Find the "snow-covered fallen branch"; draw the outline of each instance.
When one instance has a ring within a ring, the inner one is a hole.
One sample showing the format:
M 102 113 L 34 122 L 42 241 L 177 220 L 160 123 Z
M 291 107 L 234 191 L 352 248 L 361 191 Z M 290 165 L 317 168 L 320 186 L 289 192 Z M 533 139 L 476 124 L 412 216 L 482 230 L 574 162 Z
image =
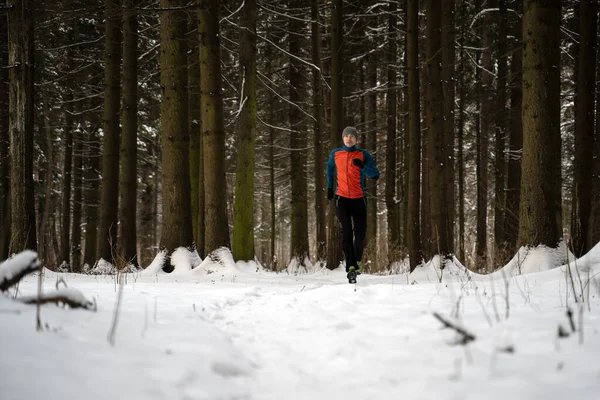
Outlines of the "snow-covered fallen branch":
M 0 264 L 0 291 L 5 291 L 20 281 L 25 276 L 40 269 L 40 263 L 37 253 L 31 250 L 26 250 L 7 260 Z
M 73 309 L 78 308 L 83 308 L 92 311 L 97 311 L 97 306 L 95 302 L 87 300 L 81 291 L 73 288 L 62 288 L 50 293 L 44 293 L 39 296 L 25 296 L 15 299 L 26 304 L 39 304 L 41 305 L 49 303 L 61 304 L 66 305 Z
M 457 323 L 453 322 L 436 312 L 432 313 L 445 327 L 450 328 L 454 330 L 462 336 L 461 344 L 466 344 L 476 339 L 475 335 L 470 333 L 463 327 L 462 327 Z

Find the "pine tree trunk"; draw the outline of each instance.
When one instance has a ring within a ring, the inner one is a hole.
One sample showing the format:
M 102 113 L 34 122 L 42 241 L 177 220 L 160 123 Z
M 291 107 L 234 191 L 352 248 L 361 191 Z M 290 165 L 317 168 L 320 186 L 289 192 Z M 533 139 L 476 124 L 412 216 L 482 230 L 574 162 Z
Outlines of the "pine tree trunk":
M 376 252 L 377 240 L 377 224 L 378 198 L 377 194 L 378 180 L 367 180 L 367 188 L 369 195 L 369 200 L 367 204 L 368 211 L 367 216 L 368 220 L 367 225 L 367 237 L 368 249 L 372 252 L 371 259 L 376 260 L 377 250 Z M 375 162 L 377 161 L 377 133 L 378 129 L 377 106 L 377 94 L 375 90 L 371 90 L 367 97 L 367 107 L 366 118 L 368 129 L 366 140 L 365 147 L 371 154 Z M 377 85 L 377 64 L 378 60 L 377 53 L 372 52 L 367 55 L 367 79 L 369 88 L 374 89 Z
M 296 57 L 289 57 L 289 77 L 290 103 L 288 107 L 289 111 L 291 159 L 291 243 L 292 249 L 291 254 L 292 260 L 296 259 L 299 265 L 305 265 L 305 260 L 309 255 L 308 226 L 308 198 L 307 194 L 306 157 L 303 150 L 307 145 L 307 141 L 304 117 L 299 106 L 306 96 L 306 84 L 303 65 Z M 303 32 L 303 23 L 297 19 L 290 19 L 288 29 L 292 33 L 289 38 L 289 53 L 293 55 L 300 55 L 300 50 L 304 45 L 301 38 L 305 36 Z M 290 6 L 295 9 L 302 7 L 302 0 L 292 0 Z
M 137 61 L 138 53 L 137 49 L 138 31 L 137 10 L 138 0 L 124 0 L 123 23 L 123 87 L 122 100 L 123 104 L 122 113 L 122 137 L 120 146 L 121 164 L 119 186 L 120 193 L 118 243 L 119 258 L 118 267 L 122 268 L 130 264 L 138 266 L 137 251 L 137 224 L 136 220 L 137 206 L 137 129 L 138 125 L 137 116 L 138 87 L 137 76 Z
M 323 90 L 321 81 L 322 77 L 322 71 L 314 69 L 312 71 L 312 81 L 313 113 L 316 117 L 313 124 L 314 133 L 313 137 L 315 164 L 315 207 L 316 229 L 316 242 L 317 260 L 322 260 L 326 259 L 326 202 L 325 192 L 326 188 L 325 177 L 325 164 L 323 143 L 325 131 L 323 119 L 321 117 L 323 114 Z M 321 42 L 319 22 L 320 20 L 319 13 L 319 0 L 311 0 L 311 59 L 313 64 L 317 66 L 321 65 Z
M 101 141 L 98 130 L 95 126 L 100 124 L 92 124 L 89 135 L 88 144 L 84 150 L 85 155 L 84 176 L 84 198 L 85 206 L 84 210 L 85 216 L 85 245 L 83 262 L 89 266 L 93 266 L 97 259 L 98 229 L 98 224 L 100 201 L 100 177 L 99 173 L 101 166 Z
M 11 236 L 10 252 L 19 252 L 25 249 L 37 250 L 34 196 L 33 167 L 33 132 L 34 110 L 34 72 L 35 68 L 34 51 L 34 14 L 32 5 L 29 0 L 8 0 L 8 47 L 9 85 L 9 116 L 11 196 Z
M 141 168 L 141 187 L 139 217 L 139 232 L 140 264 L 143 267 L 147 267 L 151 263 L 155 256 L 154 223 L 156 216 L 154 210 L 154 200 L 156 189 L 153 176 L 154 171 L 154 167 L 150 160 L 152 156 L 152 151 L 148 151 L 146 155 L 146 160 Z
M 445 221 L 440 232 L 447 237 L 446 238 L 449 253 L 454 253 L 455 249 L 454 243 L 455 197 L 455 156 L 454 152 L 455 130 L 455 64 L 456 60 L 455 49 L 455 0 L 444 0 L 442 6 L 442 67 L 441 71 L 442 77 L 442 86 L 444 102 L 444 112 L 443 135 L 444 139 L 443 158 L 443 168 L 444 172 L 443 179 L 445 183 L 445 199 L 442 205 L 444 209 Z
M 591 249 L 600 242 L 600 122 L 600 95 L 600 91 L 596 90 L 596 121 L 593 146 L 593 166 L 590 184 L 592 188 L 591 197 L 591 205 L 588 240 L 588 248 Z M 600 68 L 596 68 L 596 72 L 597 80 L 600 79 Z M 600 63 L 600 51 L 597 51 L 597 63 Z
M 420 213 L 421 229 L 421 242 L 425 259 L 429 259 L 434 253 L 432 246 L 432 229 L 430 209 L 430 188 L 429 183 L 430 179 L 428 145 L 430 128 L 431 123 L 429 117 L 427 94 L 428 86 L 428 74 L 426 69 L 420 76 L 420 103 L 421 119 L 424 123 L 421 127 L 421 207 Z M 421 60 L 427 60 L 426 52 L 427 42 L 425 39 L 426 33 L 424 29 L 420 29 L 419 55 Z M 419 22 L 419 26 L 426 26 L 424 11 Z
M 241 11 L 241 20 L 239 46 L 241 89 L 241 107 L 237 123 L 236 179 L 234 213 L 234 227 L 232 245 L 232 252 L 235 260 L 253 260 L 255 256 L 254 223 L 254 181 L 255 159 L 256 123 L 256 79 L 257 75 L 256 54 L 256 29 L 257 9 L 256 0 L 246 0 Z
M 488 191 L 488 167 L 489 157 L 488 153 L 489 143 L 489 138 L 493 132 L 492 115 L 493 110 L 492 103 L 492 72 L 493 68 L 492 61 L 492 36 L 491 17 L 485 18 L 480 22 L 481 35 L 483 39 L 483 50 L 481 60 L 481 69 L 480 74 L 481 78 L 478 82 L 480 86 L 480 128 L 477 133 L 477 223 L 476 246 L 476 268 L 484 271 L 487 267 L 487 225 Z
M 198 17 L 197 12 L 191 12 L 188 16 L 188 42 L 189 46 L 188 53 L 188 129 L 190 137 L 190 150 L 189 154 L 190 164 L 191 200 L 191 207 L 193 231 L 197 250 L 203 259 L 204 243 L 203 238 L 204 234 L 204 230 L 200 223 L 204 217 L 203 192 L 204 194 L 203 175 L 201 175 L 203 168 L 201 149 L 200 101 L 200 75 L 199 52 Z
M 71 235 L 71 270 L 74 272 L 81 272 L 81 230 L 82 208 L 82 176 L 83 154 L 82 156 L 83 147 L 81 133 L 78 129 L 78 137 L 74 139 L 73 156 L 73 172 L 72 176 L 73 182 L 73 209 Z
M 9 145 L 10 141 L 9 130 L 9 102 L 8 95 L 9 91 L 8 80 L 8 68 L 0 68 L 0 260 L 5 260 L 9 254 L 10 228 L 10 158 Z M 6 14 L 0 17 L 0 43 L 8 43 L 8 36 Z M 4 66 L 8 65 L 8 59 L 7 48 L 4 46 L 0 46 L 0 65 Z M 4 6 L 7 2 L 3 0 L 0 5 Z
M 396 121 L 397 105 L 397 74 L 395 69 L 397 61 L 397 18 L 395 14 L 397 3 L 389 3 L 388 26 L 387 77 L 388 81 L 387 96 L 387 128 L 386 145 L 385 196 L 387 209 L 388 239 L 388 259 L 390 263 L 399 259 L 400 245 L 400 228 L 397 224 L 399 208 L 396 202 L 396 155 L 397 125 Z
M 574 172 L 572 200 L 571 229 L 572 248 L 575 255 L 579 258 L 589 250 L 588 244 L 589 224 L 591 209 L 592 186 L 589 181 L 590 175 L 593 169 L 593 149 L 594 135 L 594 123 L 595 111 L 594 107 L 596 83 L 596 53 L 597 31 L 597 1 L 591 0 L 580 0 L 579 49 L 575 104 L 576 109 L 575 118 L 575 139 Z
M 498 52 L 497 69 L 496 104 L 495 154 L 494 167 L 495 174 L 494 207 L 494 229 L 495 251 L 494 257 L 496 261 L 496 266 L 501 266 L 511 259 L 512 254 L 508 254 L 506 248 L 504 227 L 505 227 L 506 183 L 506 170 L 507 166 L 505 153 L 507 128 L 506 95 L 507 76 L 508 72 L 507 63 L 507 51 L 508 17 L 506 0 L 498 0 L 499 7 L 497 40 Z
M 339 142 L 341 136 L 343 120 L 343 59 L 343 0 L 332 0 L 331 43 L 331 114 L 330 149 L 333 150 Z M 327 268 L 334 269 L 338 267 L 341 259 L 341 247 L 339 229 L 339 225 L 336 221 L 336 213 L 334 201 L 330 201 L 328 221 L 329 231 L 329 238 L 327 258 Z
M 53 265 L 55 260 L 50 257 L 51 251 L 49 236 L 50 223 L 51 217 L 54 207 L 53 182 L 54 152 L 54 137 L 52 128 L 50 123 L 51 117 L 48 102 L 48 98 L 46 93 L 42 92 L 44 97 L 41 99 L 43 112 L 44 130 L 45 145 L 44 148 L 45 159 L 44 166 L 44 177 L 43 181 L 44 187 L 44 202 L 42 210 L 40 226 L 39 239 L 38 243 L 40 251 L 39 259 L 46 265 Z
M 70 235 L 71 223 L 71 200 L 72 178 L 73 134 L 74 127 L 73 120 L 73 92 L 67 94 L 66 99 L 64 120 L 65 124 L 64 132 L 65 136 L 64 145 L 64 159 L 62 175 L 61 223 L 61 251 L 59 263 L 64 265 L 71 271 L 70 257 L 71 249 Z M 71 57 L 67 56 L 67 65 L 72 66 L 72 52 L 68 49 L 67 54 L 71 53 Z M 72 88 L 67 89 L 72 91 Z
M 422 262 L 423 256 L 420 232 L 420 223 L 419 219 L 420 209 L 420 168 L 421 164 L 420 155 L 421 142 L 420 109 L 419 49 L 418 44 L 419 33 L 418 28 L 418 0 L 408 0 L 407 5 L 407 57 L 408 81 L 409 127 L 409 158 L 408 163 L 409 167 L 408 188 L 408 214 L 407 226 L 409 259 L 411 272 Z
M 176 9 L 185 5 L 185 0 L 161 0 L 161 7 L 171 10 L 161 12 L 161 47 L 160 51 L 162 100 L 161 105 L 161 118 L 162 132 L 161 137 L 162 159 L 162 189 L 163 197 L 162 206 L 161 249 L 166 249 L 168 256 L 178 247 L 192 248 L 194 243 L 192 230 L 189 164 L 189 141 L 187 111 L 187 43 L 186 39 L 187 21 L 185 12 Z M 166 260 L 165 262 L 166 270 L 170 269 Z
M 221 78 L 220 57 L 219 14 L 219 0 L 200 0 L 199 22 L 200 36 L 201 99 L 201 123 L 203 132 L 202 139 L 204 147 L 205 195 L 205 255 L 222 246 L 230 247 L 226 200 L 227 196 L 226 185 L 222 184 L 226 181 L 225 154 L 225 140 Z
M 119 125 L 120 95 L 121 43 L 121 11 L 120 0 L 106 0 L 105 44 L 104 105 L 104 122 L 102 156 L 102 179 L 98 236 L 97 253 L 97 259 L 102 259 L 114 263 L 113 256 L 116 255 L 119 187 L 119 153 L 120 129 Z
M 432 0 L 427 0 L 427 7 L 427 76 L 428 80 L 427 97 L 429 123 L 428 142 L 430 206 L 432 235 L 431 241 L 433 254 L 448 255 L 450 251 L 447 235 L 445 231 L 447 216 L 444 206 L 446 199 L 446 193 L 445 170 L 447 166 L 444 160 L 444 111 L 442 78 L 440 65 L 442 60 L 442 37 L 441 33 L 442 9 Z
M 511 61 L 510 110 L 509 155 L 508 160 L 505 219 L 505 237 L 507 254 L 515 254 L 518 236 L 521 178 L 521 166 L 523 143 L 522 106 L 522 57 L 523 53 L 522 42 L 522 22 L 519 18 L 512 29 L 515 40 L 515 44 L 512 52 Z M 522 0 L 517 0 L 515 7 L 517 12 L 522 14 Z
M 559 0 L 525 0 L 523 27 L 524 52 L 523 57 L 523 149 L 519 239 L 519 245 L 531 246 L 544 245 L 552 248 L 556 247 L 560 238 L 561 202 L 561 183 L 560 156 L 561 143 L 560 130 L 560 69 L 555 66 L 560 57 L 560 28 L 561 6 Z

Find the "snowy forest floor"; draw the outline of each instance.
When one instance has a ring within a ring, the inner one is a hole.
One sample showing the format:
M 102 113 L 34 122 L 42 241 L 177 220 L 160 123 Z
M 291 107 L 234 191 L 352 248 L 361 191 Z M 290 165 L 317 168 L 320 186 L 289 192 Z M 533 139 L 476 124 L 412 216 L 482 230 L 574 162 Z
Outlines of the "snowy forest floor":
M 596 260 L 582 277 L 583 289 L 576 277 L 575 297 L 565 276 L 566 267 L 504 279 L 480 276 L 475 279 L 448 276 L 442 283 L 399 275 L 385 276 L 361 275 L 356 286 L 348 284 L 342 269 L 295 276 L 248 268 L 230 269 L 205 275 L 127 275 L 113 345 L 107 339 L 119 290 L 113 275 L 94 276 L 45 272 L 44 291 L 52 291 L 59 277 L 97 303 L 97 312 L 46 305 L 40 310 L 44 331 L 36 332 L 36 307 L 11 300 L 15 290 L 0 298 L 0 398 L 5 399 L 84 400 L 101 399 L 416 399 L 599 399 L 600 393 L 600 247 L 596 249 Z M 20 281 L 18 295 L 36 295 L 38 278 L 32 275 Z M 434 312 L 476 338 L 463 345 L 464 336 L 452 328 L 445 328 Z M 560 339 L 559 329 L 571 335 Z M 572 311 L 572 325 L 566 309 Z

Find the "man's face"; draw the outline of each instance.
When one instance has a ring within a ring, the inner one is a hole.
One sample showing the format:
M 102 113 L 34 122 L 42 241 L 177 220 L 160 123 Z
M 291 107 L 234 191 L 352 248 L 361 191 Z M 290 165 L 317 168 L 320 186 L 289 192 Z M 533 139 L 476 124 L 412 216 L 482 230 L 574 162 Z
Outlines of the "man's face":
M 344 135 L 343 138 L 344 145 L 348 147 L 352 147 L 352 146 L 356 145 L 357 139 L 352 135 Z

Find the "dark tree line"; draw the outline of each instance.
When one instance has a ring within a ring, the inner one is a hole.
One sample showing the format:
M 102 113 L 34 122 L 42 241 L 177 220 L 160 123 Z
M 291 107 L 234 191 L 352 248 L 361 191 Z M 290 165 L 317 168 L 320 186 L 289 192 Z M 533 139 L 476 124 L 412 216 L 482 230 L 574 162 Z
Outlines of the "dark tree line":
M 165 270 L 170 270 L 170 253 L 182 246 L 204 257 L 220 247 L 230 247 L 236 260 L 256 260 L 276 270 L 291 263 L 304 268 L 319 260 L 334 269 L 342 258 L 334 206 L 326 200 L 325 164 L 330 150 L 341 145 L 341 130 L 347 125 L 357 126 L 363 147 L 372 152 L 385 177 L 367 186 L 368 222 L 366 265 L 373 272 L 392 268 L 408 256 L 410 269 L 439 255 L 441 263 L 455 255 L 473 269 L 488 271 L 506 263 L 521 246 L 558 246 L 563 238 L 578 257 L 600 241 L 600 140 L 598 74 L 598 5 L 596 0 L 386 1 L 363 0 L 329 1 L 104 0 L 6 1 L 0 3 L 0 259 L 25 248 L 38 248 L 46 265 L 79 272 L 104 260 L 121 268 L 129 264 L 147 266 L 159 250 L 166 252 Z

